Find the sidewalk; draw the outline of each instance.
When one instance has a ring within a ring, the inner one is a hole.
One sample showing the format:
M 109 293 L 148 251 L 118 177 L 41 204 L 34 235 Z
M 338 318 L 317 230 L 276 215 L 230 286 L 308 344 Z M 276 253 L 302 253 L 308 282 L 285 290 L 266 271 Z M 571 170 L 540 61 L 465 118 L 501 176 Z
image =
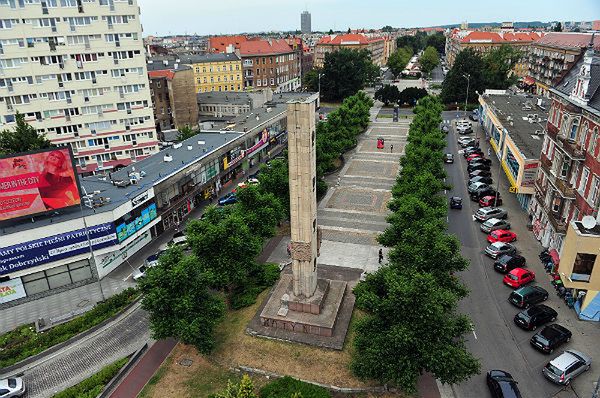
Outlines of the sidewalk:
M 109 397 L 113 398 L 129 398 L 137 396 L 148 382 L 176 345 L 177 341 L 173 339 L 156 341 L 139 361 L 124 378 L 120 384 L 119 384 Z

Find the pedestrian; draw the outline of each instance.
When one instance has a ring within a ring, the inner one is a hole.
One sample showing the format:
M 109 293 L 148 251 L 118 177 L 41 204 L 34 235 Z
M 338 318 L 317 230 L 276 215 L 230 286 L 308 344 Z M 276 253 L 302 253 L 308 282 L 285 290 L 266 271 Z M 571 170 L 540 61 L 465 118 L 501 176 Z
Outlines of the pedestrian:
M 379 256 L 379 264 L 381 264 L 383 259 L 383 252 L 381 247 L 379 250 L 378 258 Z
M 491 148 L 488 148 L 487 153 L 488 157 L 492 156 L 491 155 Z
M 393 144 L 391 144 L 390 147 L 390 151 L 392 154 L 393 150 Z

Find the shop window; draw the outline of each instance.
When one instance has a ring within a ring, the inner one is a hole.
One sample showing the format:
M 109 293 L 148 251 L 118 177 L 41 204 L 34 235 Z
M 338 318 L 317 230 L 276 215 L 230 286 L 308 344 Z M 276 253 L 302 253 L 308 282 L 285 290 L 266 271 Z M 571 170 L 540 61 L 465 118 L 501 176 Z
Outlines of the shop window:
M 43 292 L 49 290 L 48 282 L 43 271 L 36 273 L 32 274 L 23 276 L 22 279 L 26 293 L 29 296 L 34 294 Z

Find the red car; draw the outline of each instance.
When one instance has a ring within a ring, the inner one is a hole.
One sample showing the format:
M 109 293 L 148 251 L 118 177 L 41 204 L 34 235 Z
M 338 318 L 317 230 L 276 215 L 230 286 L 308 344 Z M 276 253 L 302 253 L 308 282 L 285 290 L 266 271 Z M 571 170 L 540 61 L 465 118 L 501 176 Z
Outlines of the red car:
M 485 196 L 480 199 L 479 203 L 480 207 L 494 207 L 502 205 L 502 199 L 499 195 L 496 202 L 498 203 L 494 204 L 495 196 L 489 195 L 490 196 Z
M 515 289 L 520 287 L 531 282 L 536 278 L 534 272 L 527 269 L 521 268 L 515 268 L 504 276 L 503 283 Z
M 508 243 L 513 242 L 517 240 L 517 234 L 513 232 L 508 230 L 499 229 L 493 231 L 488 235 L 487 240 L 489 243 L 500 242 Z
M 477 153 L 473 153 L 466 158 L 468 162 L 469 162 L 474 159 L 478 158 L 482 158 L 484 156 L 481 154 Z

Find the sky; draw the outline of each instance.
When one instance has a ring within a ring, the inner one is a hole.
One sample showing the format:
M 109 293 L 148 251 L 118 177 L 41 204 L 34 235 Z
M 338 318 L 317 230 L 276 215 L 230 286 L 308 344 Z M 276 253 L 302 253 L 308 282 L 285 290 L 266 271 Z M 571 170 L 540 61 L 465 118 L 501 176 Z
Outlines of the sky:
M 575 21 L 600 19 L 600 0 L 503 0 L 499 1 L 479 0 L 431 0 L 427 1 L 409 0 L 218 0 L 138 0 L 145 35 L 194 34 L 228 34 L 244 32 L 279 31 L 300 29 L 300 12 L 307 10 L 312 13 L 312 30 L 345 30 L 349 28 L 380 28 L 386 25 L 397 27 L 414 27 L 453 24 L 462 22 L 543 21 Z

